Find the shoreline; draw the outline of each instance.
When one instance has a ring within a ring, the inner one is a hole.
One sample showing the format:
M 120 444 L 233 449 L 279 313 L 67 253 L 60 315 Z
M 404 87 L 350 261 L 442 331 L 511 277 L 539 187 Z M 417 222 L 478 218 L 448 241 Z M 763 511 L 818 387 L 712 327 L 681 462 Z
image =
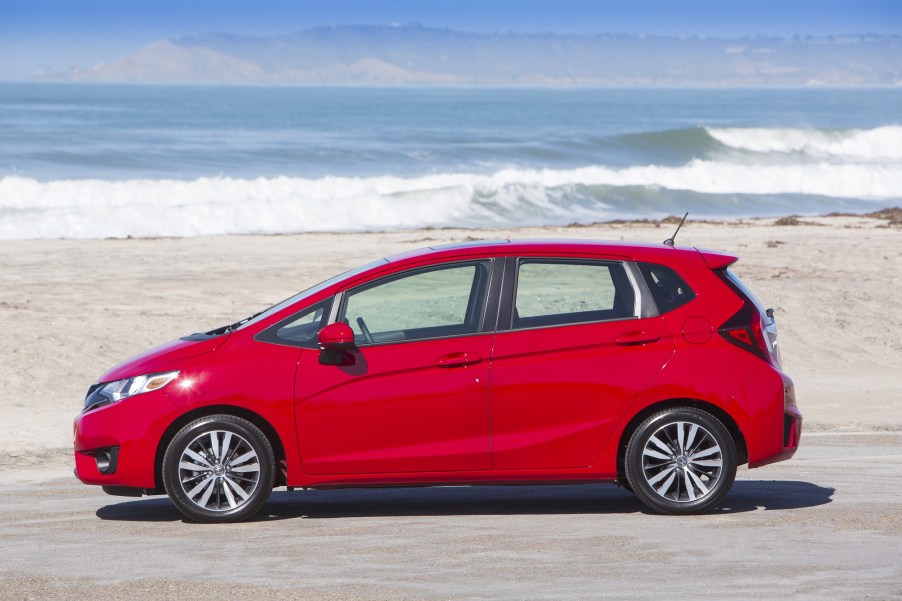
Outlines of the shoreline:
M 644 217 L 605 220 L 583 223 L 576 222 L 565 224 L 519 225 L 504 227 L 493 225 L 482 227 L 471 226 L 411 227 L 365 230 L 318 230 L 270 233 L 238 233 L 204 234 L 193 236 L 135 236 L 92 238 L 42 238 L 0 239 L 0 243 L 39 241 L 78 241 L 171 240 L 231 237 L 283 237 L 313 235 L 344 236 L 422 232 L 443 232 L 466 231 L 470 232 L 601 228 L 607 226 L 648 226 L 659 227 L 679 224 L 682 218 L 678 215 L 669 215 L 659 219 Z M 885 222 L 871 227 L 902 227 L 902 206 L 888 206 L 876 210 L 865 212 L 835 212 L 812 214 L 793 214 L 782 216 L 742 217 L 711 217 L 693 218 L 691 211 L 685 223 L 703 224 L 727 227 L 765 225 L 779 226 L 828 225 L 821 221 L 832 218 L 853 218 L 874 219 Z M 851 228 L 864 226 L 846 224 Z

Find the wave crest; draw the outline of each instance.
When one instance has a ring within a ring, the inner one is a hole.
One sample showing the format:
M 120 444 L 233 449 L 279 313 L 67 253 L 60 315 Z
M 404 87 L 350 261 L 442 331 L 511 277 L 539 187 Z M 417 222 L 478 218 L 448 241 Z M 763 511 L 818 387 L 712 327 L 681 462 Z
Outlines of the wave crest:
M 858 129 L 836 130 L 793 128 L 705 128 L 708 134 L 722 144 L 732 148 L 760 153 L 800 153 L 824 157 L 841 157 L 874 160 L 895 160 L 902 159 L 902 126 L 888 125 L 862 131 Z

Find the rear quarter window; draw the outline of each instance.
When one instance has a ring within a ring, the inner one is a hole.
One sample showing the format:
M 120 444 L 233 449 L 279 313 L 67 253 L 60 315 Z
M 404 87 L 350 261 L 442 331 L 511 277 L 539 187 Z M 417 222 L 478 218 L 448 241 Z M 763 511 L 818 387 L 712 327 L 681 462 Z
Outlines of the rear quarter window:
M 646 263 L 637 263 L 660 313 L 666 313 L 686 304 L 695 298 L 695 293 L 677 273 L 670 268 L 661 265 Z

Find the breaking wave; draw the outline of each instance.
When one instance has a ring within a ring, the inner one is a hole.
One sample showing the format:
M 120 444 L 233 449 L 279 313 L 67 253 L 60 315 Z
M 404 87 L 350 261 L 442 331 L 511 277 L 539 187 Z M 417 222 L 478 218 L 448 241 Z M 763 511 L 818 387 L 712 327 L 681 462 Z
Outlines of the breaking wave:
M 705 128 L 706 132 L 719 143 L 731 148 L 759 153 L 799 153 L 825 157 L 842 157 L 873 160 L 902 160 L 902 126 L 889 125 L 871 129 L 844 129 L 840 130 L 792 128 Z
M 454 173 L 405 178 L 392 176 L 300 178 L 290 177 L 243 179 L 226 177 L 179 180 L 134 179 L 124 181 L 73 179 L 44 182 L 14 175 L 0 178 L 0 239 L 137 237 L 379 230 L 403 228 L 461 226 L 467 227 L 579 223 L 626 217 L 657 217 L 688 210 L 699 216 L 768 215 L 834 210 L 870 210 L 875 202 L 902 199 L 902 163 L 747 164 L 697 159 L 680 166 L 588 167 L 561 170 L 539 169 L 503 169 L 492 174 Z M 713 130 L 711 135 L 730 136 L 732 131 L 747 146 L 775 144 L 781 136 L 757 135 L 757 131 L 783 132 L 803 130 Z M 888 144 L 870 155 L 885 157 L 896 151 Z M 807 138 L 809 147 L 817 140 L 816 136 Z M 786 141 L 786 148 L 800 146 Z

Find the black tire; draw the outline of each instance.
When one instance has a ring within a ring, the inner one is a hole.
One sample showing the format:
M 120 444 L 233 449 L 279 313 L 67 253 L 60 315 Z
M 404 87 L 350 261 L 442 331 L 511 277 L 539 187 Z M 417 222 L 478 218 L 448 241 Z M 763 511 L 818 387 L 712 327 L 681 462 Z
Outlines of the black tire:
M 264 505 L 272 490 L 275 479 L 275 460 L 271 444 L 263 432 L 247 420 L 231 415 L 211 415 L 193 421 L 182 428 L 169 443 L 163 460 L 162 477 L 166 492 L 179 511 L 192 522 L 237 522 L 251 517 Z
M 678 407 L 661 411 L 649 417 L 640 424 L 631 437 L 626 451 L 625 462 L 626 477 L 631 488 L 647 508 L 657 513 L 677 515 L 702 513 L 711 509 L 728 493 L 734 481 L 737 465 L 737 456 L 735 444 L 729 432 L 718 419 L 706 411 L 689 407 Z
M 634 491 L 625 476 L 620 476 L 616 481 L 617 486 L 630 493 L 635 495 Z

